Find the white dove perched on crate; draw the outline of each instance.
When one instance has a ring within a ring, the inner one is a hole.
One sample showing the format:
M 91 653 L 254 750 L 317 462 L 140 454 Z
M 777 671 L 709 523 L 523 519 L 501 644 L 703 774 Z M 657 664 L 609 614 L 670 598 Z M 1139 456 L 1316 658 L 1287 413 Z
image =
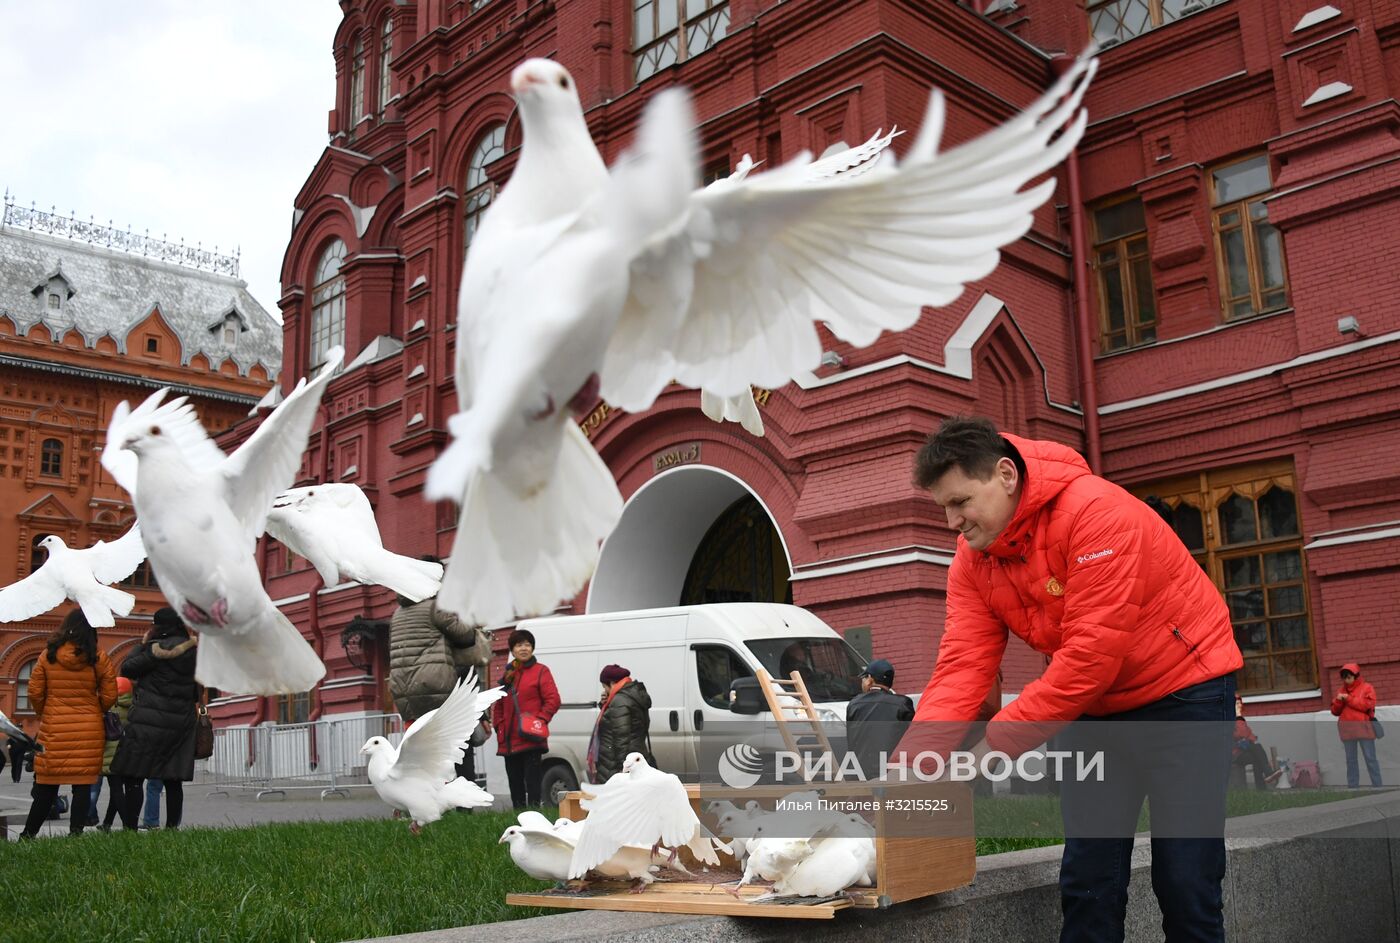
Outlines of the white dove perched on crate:
M 23 579 L 0 590 L 0 622 L 23 621 L 49 611 L 69 598 L 78 604 L 90 624 L 97 628 L 115 626 L 114 613 L 124 617 L 130 614 L 135 602 L 134 595 L 107 585 L 129 577 L 147 556 L 138 526 L 133 525 L 122 537 L 110 542 L 99 541 L 87 549 L 71 549 L 58 535 L 45 536 L 38 544 L 47 551 L 47 558 L 43 565 Z
M 113 413 L 100 461 L 114 479 L 132 495 L 147 555 L 163 594 L 187 623 L 200 633 L 196 677 L 203 684 L 231 694 L 267 695 L 307 691 L 325 674 L 325 666 L 295 626 L 275 606 L 265 590 L 255 559 L 256 542 L 263 532 L 275 495 L 293 484 L 323 392 L 344 357 L 342 348 L 331 349 L 321 373 L 308 384 L 305 377 L 234 453 L 227 455 L 212 441 L 183 397 L 165 403 L 163 388 L 133 410 L 123 401 Z
M 443 570 L 443 565 L 394 553 L 384 548 L 372 507 L 360 487 L 350 483 L 331 483 L 286 490 L 275 497 L 267 522 L 267 533 L 313 564 L 326 586 L 335 586 L 344 578 L 368 585 L 381 585 L 415 602 L 437 594 Z
M 622 769 L 605 783 L 586 786 L 580 805 L 590 813 L 579 830 L 577 843 L 571 863 L 569 877 L 578 878 L 608 861 L 625 846 L 639 846 L 652 854 L 661 846 L 673 849 L 667 859 L 671 865 L 676 861 L 675 849 L 685 846 L 704 864 L 719 865 L 717 850 L 729 851 L 728 847 L 715 839 L 701 823 L 691 806 L 685 786 L 675 775 L 650 767 L 641 753 L 633 752 L 625 758 Z
M 439 820 L 445 812 L 455 808 L 488 808 L 494 800 L 492 795 L 456 773 L 455 764 L 459 762 L 482 713 L 507 693 L 499 687 L 478 693 L 475 670 L 457 683 L 441 706 L 424 714 L 406 730 L 398 748 L 381 736 L 372 737 L 362 746 L 360 753 L 369 757 L 367 772 L 370 783 L 383 802 L 411 816 L 410 829 L 416 836 L 423 826 Z
M 561 818 L 551 824 L 541 813 L 526 811 L 519 814 L 516 825 L 505 829 L 498 843 L 508 843 L 511 857 L 515 864 L 531 877 L 563 884 L 568 881 L 571 859 L 585 823 Z M 611 879 L 630 879 L 634 881 L 633 892 L 639 892 L 656 880 L 652 873 L 665 865 L 686 874 L 691 873 L 677 861 L 666 862 L 670 853 L 663 848 L 655 851 L 644 845 L 626 845 L 592 871 L 596 874 Z
M 495 624 L 551 609 L 591 577 L 600 542 L 618 521 L 623 503 L 612 476 L 569 414 L 602 398 L 631 413 L 646 409 L 671 379 L 701 390 L 711 416 L 755 385 L 775 388 L 818 368 L 821 352 L 817 321 L 857 347 L 915 324 L 924 305 L 945 305 L 997 266 L 1000 248 L 1023 236 L 1054 188 L 1053 180 L 1021 188 L 1059 163 L 1077 143 L 1087 120 L 1078 107 L 1095 66 L 1083 59 L 1023 114 L 946 154 L 937 154 L 945 106 L 934 92 L 920 133 L 899 168 L 890 160 L 854 161 L 859 173 L 840 175 L 853 159 L 843 157 L 819 173 L 805 156 L 767 173 L 751 174 L 752 162 L 707 188 L 698 189 L 693 118 L 684 92 L 665 90 L 649 102 L 634 148 L 608 171 L 591 139 L 571 76 L 555 62 L 529 59 L 510 79 L 522 119 L 523 143 L 513 176 L 487 211 L 466 258 L 459 299 L 456 383 L 460 411 L 448 421 L 453 441 L 430 470 L 425 491 L 430 500 L 450 498 L 462 504 L 456 540 L 438 603 L 473 624 Z

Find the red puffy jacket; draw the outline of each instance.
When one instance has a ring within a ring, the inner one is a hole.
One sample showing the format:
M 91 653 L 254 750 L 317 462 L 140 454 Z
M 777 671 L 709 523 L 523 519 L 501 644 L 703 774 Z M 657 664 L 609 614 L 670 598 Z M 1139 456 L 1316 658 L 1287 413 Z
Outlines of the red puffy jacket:
M 1371 723 L 1377 702 L 1374 687 L 1360 678 L 1360 667 L 1353 662 L 1342 666 L 1342 670 L 1350 671 L 1356 678 L 1351 687 L 1343 689 L 1348 696 L 1345 701 L 1340 699 L 1340 690 L 1331 705 L 1331 712 L 1338 717 L 1339 737 L 1344 741 L 1352 740 L 1375 739 L 1374 730 Z
M 1145 503 L 1093 473 L 1077 452 L 1057 443 L 1005 435 L 1025 459 L 1026 475 L 1017 511 L 997 541 L 984 552 L 974 551 L 960 535 L 948 579 L 946 623 L 935 670 L 918 705 L 915 722 L 973 720 L 1002 662 L 1008 629 L 1051 660 L 1045 672 L 993 718 L 987 729 L 988 746 L 1015 756 L 1043 742 L 1055 727 L 1084 715 L 1113 714 L 1144 706 L 1182 688 L 1232 673 L 1244 664 L 1222 596 L 1167 523 Z M 956 748 L 945 723 L 936 749 Z M 928 749 L 930 730 L 925 727 L 919 749 Z
M 510 693 L 493 704 L 491 710 L 491 723 L 496 733 L 499 755 L 508 755 L 532 750 L 547 749 L 547 743 L 523 739 L 519 734 L 516 718 L 516 704 L 523 713 L 536 714 L 548 724 L 560 707 L 561 699 L 551 671 L 532 657 L 511 677 L 510 667 L 513 663 L 509 663 L 502 681 Z

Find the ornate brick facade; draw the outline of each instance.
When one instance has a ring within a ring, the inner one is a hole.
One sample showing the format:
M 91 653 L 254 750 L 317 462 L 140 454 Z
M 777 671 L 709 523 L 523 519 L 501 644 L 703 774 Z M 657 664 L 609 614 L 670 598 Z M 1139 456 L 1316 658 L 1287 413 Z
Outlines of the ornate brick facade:
M 110 249 L 108 234 L 71 231 L 73 221 L 7 203 L 0 239 L 0 502 L 7 511 L 0 518 L 0 584 L 9 584 L 28 575 L 45 558 L 34 542 L 52 533 L 78 549 L 122 535 L 135 519 L 129 497 L 98 464 L 112 410 L 123 400 L 139 401 L 166 384 L 188 396 L 211 433 L 231 426 L 267 393 L 280 369 L 280 329 L 236 276 L 153 259 L 161 248 L 152 242 L 146 256 Z M 0 710 L 32 730 L 35 719 L 20 701 L 27 671 L 72 605 L 21 623 L 0 624 Z M 119 660 L 149 626 L 151 612 L 166 604 L 142 566 L 134 581 L 120 585 L 138 598 L 132 615 L 99 634 L 99 644 Z
M 1359 657 L 1385 700 L 1400 692 L 1400 665 L 1385 648 L 1384 614 L 1400 608 L 1400 528 L 1400 479 L 1380 456 L 1400 454 L 1400 314 L 1390 302 L 1396 184 L 1400 11 L 1392 3 L 1336 0 L 1319 20 L 1310 1 L 1223 0 L 1108 47 L 1088 102 L 1092 123 L 1077 156 L 1083 194 L 1072 204 L 1064 172 L 1056 196 L 990 277 L 904 333 L 856 351 L 823 334 L 834 363 L 765 397 L 762 440 L 703 419 L 694 393 L 671 387 L 645 415 L 597 409 L 584 426 L 630 499 L 670 474 L 705 472 L 718 491 L 757 497 L 781 536 L 794 599 L 842 630 L 869 627 L 873 653 L 899 665 L 902 688 L 918 688 L 930 672 L 943 622 L 943 589 L 953 541 L 940 512 L 910 484 L 911 455 L 943 415 L 982 412 L 1020 434 L 1058 439 L 1102 456 L 1102 472 L 1143 494 L 1167 495 L 1185 535 L 1199 515 L 1202 563 L 1229 589 L 1254 664 L 1253 691 L 1284 699 L 1261 710 L 1315 710 L 1330 693 L 1335 665 Z M 872 0 L 737 0 L 679 5 L 686 48 L 678 64 L 654 68 L 654 20 L 639 26 L 630 0 L 342 2 L 346 17 L 332 42 L 339 70 L 330 144 L 296 199 L 296 224 L 282 270 L 287 383 L 316 359 L 315 338 L 335 329 L 333 300 L 343 289 L 346 348 L 373 350 L 331 386 L 304 472 L 307 480 L 353 480 L 368 491 L 392 550 L 447 554 L 456 512 L 422 503 L 421 484 L 455 406 L 452 370 L 456 291 L 472 219 L 513 168 L 521 131 L 507 89 L 509 71 L 526 56 L 551 56 L 572 70 L 595 138 L 609 160 L 626 145 L 649 94 L 678 83 L 694 92 L 707 173 L 726 172 L 747 152 L 772 164 L 891 126 L 916 127 L 930 85 L 948 92 L 953 144 L 1010 117 L 1053 80 L 1056 54 L 1082 49 L 1091 30 L 1082 0 L 1020 0 L 1019 4 Z M 326 655 L 331 670 L 312 711 L 385 707 L 381 683 L 346 661 L 338 634 L 355 614 L 384 620 L 393 604 L 385 590 L 321 587 L 313 572 L 269 549 L 269 589 Z M 1142 221 L 1121 240 L 1135 262 L 1133 342 L 1111 342 L 1107 207 L 1140 200 Z M 1014 641 L 1005 666 L 1011 691 L 1040 671 L 1044 661 Z M 1265 183 L 1243 197 L 1244 228 L 1228 215 L 1235 163 L 1264 155 L 1237 179 Z M 717 512 L 675 530 L 684 563 Z M 268 720 L 269 703 L 247 699 L 222 706 L 226 717 Z M 622 540 L 605 545 L 602 569 L 649 563 L 617 559 Z M 1258 512 L 1253 541 L 1242 537 L 1239 501 Z M 1249 552 L 1273 575 L 1240 584 Z M 1081 338 L 1074 320 L 1082 296 L 1097 327 Z M 678 580 L 657 570 L 665 592 L 645 604 L 673 604 Z M 1090 376 L 1076 367 L 1078 343 L 1089 344 Z M 1097 403 L 1098 428 L 1084 420 L 1081 402 Z M 1077 216 L 1088 238 L 1078 251 L 1070 234 Z M 1250 253 L 1232 270 L 1233 238 Z M 324 264 L 344 248 L 337 275 Z

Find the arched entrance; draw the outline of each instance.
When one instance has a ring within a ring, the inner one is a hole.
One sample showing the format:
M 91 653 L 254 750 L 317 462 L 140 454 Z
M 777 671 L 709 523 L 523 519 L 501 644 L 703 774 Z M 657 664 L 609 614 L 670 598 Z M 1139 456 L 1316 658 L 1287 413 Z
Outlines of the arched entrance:
M 588 595 L 587 613 L 611 612 L 709 602 L 755 601 L 790 602 L 791 563 L 783 537 L 762 501 L 742 481 L 727 472 L 709 466 L 693 465 L 674 469 L 655 477 L 629 498 L 617 527 L 604 543 Z

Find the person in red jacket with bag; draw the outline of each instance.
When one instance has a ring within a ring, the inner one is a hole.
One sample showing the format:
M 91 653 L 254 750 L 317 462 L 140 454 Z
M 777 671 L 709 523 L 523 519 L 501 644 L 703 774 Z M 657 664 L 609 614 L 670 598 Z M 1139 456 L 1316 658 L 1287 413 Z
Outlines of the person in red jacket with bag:
M 1360 777 L 1357 754 L 1359 749 L 1364 756 L 1371 785 L 1377 787 L 1383 785 L 1375 744 L 1376 737 L 1373 724 L 1377 700 L 1374 687 L 1360 677 L 1360 665 L 1348 662 L 1339 670 L 1343 687 L 1334 698 L 1331 705 L 1331 712 L 1338 717 L 1338 731 L 1345 750 L 1348 788 L 1359 789 Z
M 920 750 L 955 750 L 995 680 L 1011 632 L 1050 660 L 1045 671 L 987 723 L 985 738 L 971 749 L 980 756 L 991 750 L 1015 757 L 1041 744 L 1058 729 L 1056 749 L 1105 754 L 1103 782 L 1066 776 L 1060 787 L 1066 838 L 1060 881 L 1063 917 L 1061 942 L 1123 940 L 1134 827 L 1146 795 L 1152 815 L 1152 883 L 1161 906 L 1166 941 L 1223 941 L 1224 816 L 1234 712 L 1234 673 L 1243 663 L 1221 595 L 1168 524 L 1148 505 L 1091 471 L 1077 452 L 1057 443 L 1005 435 L 986 419 L 951 417 L 929 440 L 916 458 L 915 483 L 928 490 L 959 534 L 947 585 L 947 615 L 936 667 L 919 703 L 913 726 L 901 745 L 905 763 Z M 1134 722 L 1152 722 L 1156 734 Z
M 541 804 L 542 759 L 548 748 L 548 724 L 560 707 L 561 701 L 552 673 L 534 657 L 535 637 L 527 629 L 516 629 L 509 637 L 508 643 L 513 657 L 499 682 L 508 694 L 491 705 L 491 723 L 496 733 L 499 754 L 504 758 L 513 807 L 517 809 Z

